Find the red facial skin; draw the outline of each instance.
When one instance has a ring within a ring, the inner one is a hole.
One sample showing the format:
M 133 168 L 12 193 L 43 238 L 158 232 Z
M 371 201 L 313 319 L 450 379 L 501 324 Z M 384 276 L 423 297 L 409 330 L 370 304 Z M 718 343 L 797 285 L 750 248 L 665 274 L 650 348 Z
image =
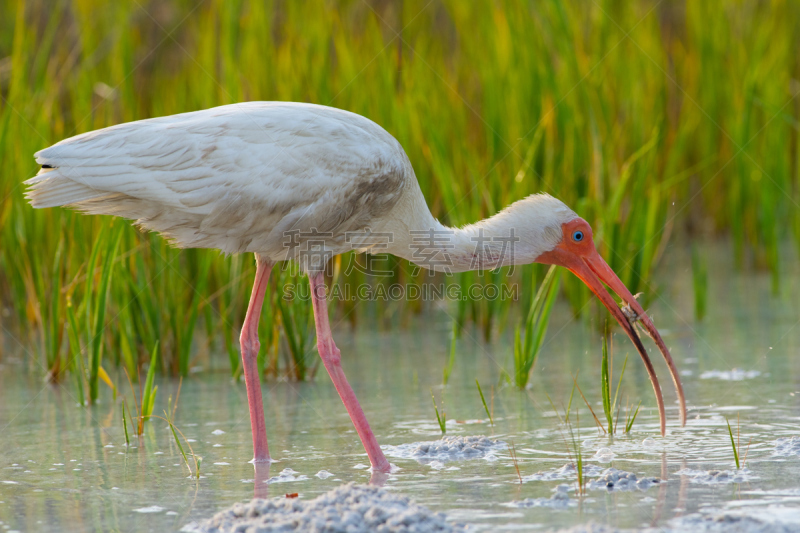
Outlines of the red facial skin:
M 665 413 L 663 400 L 659 383 L 650 359 L 635 330 L 632 323 L 603 286 L 603 282 L 616 293 L 636 314 L 637 318 L 643 325 L 646 332 L 656 344 L 668 365 L 677 393 L 680 404 L 680 417 L 681 425 L 685 425 L 686 417 L 685 399 L 681 382 L 675 365 L 660 335 L 652 322 L 630 292 L 598 253 L 592 240 L 592 229 L 585 220 L 578 218 L 562 225 L 563 240 L 552 250 L 541 255 L 535 261 L 539 263 L 558 265 L 567 268 L 582 280 L 601 301 L 625 331 L 636 347 L 644 363 L 655 392 L 659 411 L 662 437 L 665 433 Z M 583 239 L 576 240 L 576 232 L 582 232 Z

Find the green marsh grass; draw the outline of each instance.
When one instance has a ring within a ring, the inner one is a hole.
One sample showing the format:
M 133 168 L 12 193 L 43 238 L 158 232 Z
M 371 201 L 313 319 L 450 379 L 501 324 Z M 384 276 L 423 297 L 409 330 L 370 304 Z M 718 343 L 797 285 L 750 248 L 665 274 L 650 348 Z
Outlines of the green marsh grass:
M 148 414 L 146 418 L 155 418 L 167 422 L 176 445 L 192 478 L 199 479 L 201 470 L 202 458 L 194 453 L 191 443 L 182 432 L 174 423 L 175 414 L 177 410 L 183 379 L 181 376 L 176 395 L 175 402 L 173 403 L 171 394 L 168 401 L 168 408 L 163 411 L 164 415 L 163 417 L 156 415 Z M 189 450 L 187 454 L 178 435 L 180 435 Z M 189 455 L 191 457 L 195 468 L 193 473 L 188 459 Z M 152 412 L 152 404 L 148 407 Z M 153 400 L 155 399 L 153 394 Z
M 140 392 L 141 398 L 141 410 L 140 415 L 142 422 L 146 421 L 152 414 L 158 389 L 158 385 L 154 385 L 155 372 L 158 362 L 158 342 L 153 349 L 147 374 L 143 390 Z
M 181 430 L 176 427 L 166 411 L 164 411 L 164 417 L 154 415 L 154 418 L 158 418 L 167 422 L 177 447 L 189 472 L 190 476 L 194 476 L 196 479 L 200 479 L 200 470 L 202 458 L 196 455 L 193 450 L 190 443 Z M 195 469 L 193 474 L 188 458 L 183 446 L 180 441 L 178 434 L 180 434 L 189 450 L 189 456 L 191 456 L 194 463 Z
M 571 407 L 574 394 L 578 383 L 574 380 L 567 406 L 564 409 L 566 415 L 562 418 L 557 408 L 547 392 L 545 392 L 545 396 L 547 397 L 548 401 L 562 424 L 568 424 L 571 411 Z
M 66 305 L 73 366 L 80 366 L 78 377 L 78 390 L 90 405 L 97 401 L 99 393 L 99 381 L 102 380 L 114 387 L 102 365 L 103 350 L 106 337 L 105 327 L 108 295 L 111 291 L 111 279 L 117 250 L 122 234 L 123 225 L 118 225 L 114 228 L 106 225 L 100 231 L 93 245 L 84 276 L 84 295 L 77 310 L 73 306 L 71 297 L 68 292 Z M 83 394 L 85 381 L 88 386 L 88 399 Z M 81 336 L 85 337 L 81 345 Z M 70 291 L 74 290 L 74 284 Z
M 101 368 L 104 344 L 104 337 L 105 317 L 107 310 L 107 301 L 114 259 L 121 235 L 121 225 L 116 229 L 109 229 L 106 234 L 101 230 L 89 260 L 86 281 L 86 293 L 83 301 L 85 321 L 85 330 L 88 334 L 86 338 L 86 346 L 88 365 L 88 377 L 89 403 L 93 405 L 97 401 L 99 393 L 98 389 L 99 381 L 106 372 Z M 95 265 L 100 269 L 100 275 L 96 283 L 93 282 L 93 276 L 89 274 L 95 272 Z M 98 261 L 101 248 L 103 249 L 102 259 Z
M 175 419 L 175 413 L 177 410 L 178 402 L 180 398 L 180 395 L 182 387 L 183 378 L 181 377 L 179 381 L 178 387 L 174 403 L 170 394 L 168 401 L 168 406 L 167 411 L 169 414 L 171 419 Z
M 611 391 L 612 383 L 612 357 L 610 356 L 609 339 L 608 331 L 603 337 L 602 346 L 601 375 L 601 392 L 605 417 L 608 424 L 607 429 L 607 433 L 612 436 L 618 428 L 618 421 L 620 405 L 618 403 L 621 386 L 628 360 L 627 354 L 623 363 L 615 392 L 612 399 Z M 617 420 L 615 423 L 615 410 L 617 416 Z M 626 424 L 626 432 L 630 432 L 629 431 Z
M 738 413 L 737 416 L 737 432 L 735 440 L 729 421 L 726 416 L 726 422 L 734 458 L 737 470 L 744 467 L 746 463 L 747 454 L 749 451 L 750 442 L 749 442 L 744 456 L 741 460 L 741 465 L 740 462 L 740 455 L 741 451 L 740 442 L 740 418 Z
M 54 382 L 73 374 L 82 399 L 96 401 L 102 364 L 122 366 L 130 373 L 150 357 L 150 347 L 160 340 L 159 371 L 185 376 L 197 349 L 196 320 L 202 320 L 211 350 L 227 357 L 232 375 L 239 373 L 238 335 L 252 284 L 253 260 L 205 250 L 174 250 L 160 237 L 140 233 L 128 224 L 60 209 L 34 210 L 24 201 L 21 181 L 37 173 L 33 152 L 73 135 L 123 122 L 247 100 L 296 100 L 331 105 L 367 116 L 390 131 L 406 149 L 432 213 L 444 223 L 459 225 L 493 214 L 512 201 L 541 190 L 561 198 L 592 225 L 599 250 L 633 293 L 656 294 L 651 275 L 665 254 L 670 236 L 687 234 L 698 217 L 732 240 L 736 264 L 769 271 L 775 292 L 780 286 L 779 252 L 790 238 L 800 243 L 800 176 L 797 172 L 797 130 L 800 108 L 789 104 L 797 94 L 796 54 L 800 23 L 800 5 L 795 2 L 726 1 L 663 3 L 654 10 L 652 2 L 508 1 L 407 0 L 401 3 L 340 2 L 323 9 L 306 0 L 284 3 L 163 1 L 157 9 L 137 1 L 28 2 L 0 0 L 0 299 L 13 316 L 20 336 Z M 301 301 L 285 302 L 283 310 L 265 305 L 262 373 L 271 377 L 311 378 L 303 344 L 308 305 Z M 470 321 L 488 338 L 516 322 L 513 301 L 462 300 L 454 304 L 459 331 Z M 427 302 L 341 302 L 332 310 L 357 325 L 398 309 L 405 315 L 434 307 Z M 566 276 L 560 290 L 576 314 L 592 296 L 574 276 Z M 418 282 L 426 277 L 399 260 L 387 260 L 391 282 Z M 494 283 L 509 276 L 505 271 L 454 275 L 447 283 Z M 529 280 L 536 267 L 517 268 L 513 280 Z M 115 263 L 106 291 L 102 288 L 104 267 Z M 339 279 L 358 284 L 366 277 L 355 271 Z M 122 232 L 116 254 L 109 246 L 114 231 Z M 517 384 L 528 382 L 521 364 Z M 520 364 L 531 353 L 520 350 Z
M 577 441 L 571 424 L 567 424 L 571 443 L 571 451 L 570 458 L 574 457 L 574 463 L 576 470 L 576 478 L 579 495 L 586 495 L 586 479 L 583 468 L 584 464 L 581 447 L 579 425 L 579 415 L 576 411 L 576 425 L 578 428 L 577 432 L 578 434 Z
M 193 292 L 191 302 L 187 308 L 176 306 L 175 311 L 171 316 L 174 322 L 173 326 L 175 333 L 175 342 L 177 346 L 178 356 L 179 376 L 186 377 L 189 373 L 192 342 L 199 312 L 206 296 L 206 291 L 209 272 L 212 257 L 205 253 L 200 259 L 199 271 L 196 284 L 193 288 Z
M 562 431 L 562 437 L 564 440 L 568 457 L 575 467 L 576 471 L 576 481 L 579 495 L 583 496 L 586 492 L 586 478 L 584 474 L 584 463 L 581 446 L 580 435 L 580 428 L 579 413 L 576 409 L 576 426 L 578 435 L 576 439 L 572 425 L 569 421 L 569 411 L 565 410 L 565 421 L 570 438 L 568 443 Z
M 559 421 L 563 424 L 565 423 L 554 403 L 547 392 L 545 392 L 545 396 L 546 396 L 553 410 L 559 419 Z M 565 408 L 565 414 L 569 412 Z M 573 393 L 574 391 L 574 386 L 573 388 Z M 571 405 L 571 400 L 570 403 Z
M 612 374 L 613 360 L 609 340 L 609 333 L 607 329 L 602 342 L 601 377 L 601 394 L 603 406 L 603 412 L 607 425 L 603 425 L 582 391 L 577 381 L 577 373 L 573 377 L 573 387 L 569 399 L 570 408 L 576 388 L 590 412 L 599 430 L 608 435 L 613 435 L 619 430 L 619 418 L 621 409 L 620 396 L 621 387 L 627 364 L 628 356 L 625 357 L 615 391 L 612 397 Z M 626 408 L 625 433 L 630 433 L 641 406 L 641 401 L 631 415 L 630 408 Z M 569 419 L 569 406 L 566 411 L 567 423 Z
M 603 432 L 603 433 L 607 433 L 607 431 L 594 411 L 581 389 L 577 382 L 577 373 L 572 376 L 573 380 L 573 385 L 578 391 L 585 404 L 589 410 L 599 430 Z
M 726 422 L 728 430 L 732 448 L 734 458 L 737 469 L 740 469 L 739 451 L 738 448 L 737 443 L 734 439 L 730 423 L 726 416 Z
M 569 441 L 560 426 L 559 428 L 565 447 L 567 456 L 576 469 L 576 481 L 579 495 L 584 495 L 586 491 L 586 480 L 583 469 L 584 464 L 580 441 L 579 424 L 579 413 L 576 408 L 576 426 L 578 429 L 578 437 L 576 440 L 572 425 L 570 422 L 571 404 L 575 389 L 583 396 L 577 384 L 577 380 L 573 377 L 574 384 L 569 399 L 568 405 L 564 410 L 564 417 L 562 417 L 549 395 L 550 394 L 544 393 L 562 425 L 566 426 L 570 437 Z M 595 415 L 595 421 L 602 430 L 602 428 Z
M 190 442 L 183 433 L 174 423 L 174 419 L 182 386 L 183 378 L 180 379 L 174 403 L 171 394 L 168 401 L 168 408 L 163 411 L 164 416 L 154 415 L 153 411 L 158 387 L 153 384 L 157 362 L 158 345 L 153 347 L 152 363 L 148 371 L 144 387 L 140 392 L 138 400 L 132 381 L 128 375 L 128 380 L 136 408 L 137 416 L 132 416 L 124 397 L 121 403 L 122 420 L 126 446 L 130 448 L 130 437 L 128 429 L 128 421 L 129 419 L 136 435 L 140 440 L 144 434 L 144 422 L 153 419 L 163 420 L 167 423 L 177 448 L 182 457 L 191 477 L 199 480 L 202 458 L 194 453 Z M 181 441 L 181 437 L 189 451 L 188 455 Z M 191 457 L 194 464 L 194 472 L 188 458 Z
M 443 406 L 441 416 L 434 396 L 431 388 L 430 392 L 435 412 L 436 418 L 442 434 L 446 434 L 446 413 L 444 410 L 444 401 L 442 402 Z
M 144 433 L 144 421 L 145 417 L 143 415 L 143 393 L 140 388 L 140 393 L 138 397 L 131 378 L 126 369 L 123 369 L 127 379 L 133 399 L 133 403 L 136 410 L 136 414 L 135 418 L 131 413 L 128 405 L 128 418 L 130 419 L 137 437 L 141 438 Z M 123 398 L 123 409 L 126 405 Z M 124 413 L 123 414 L 123 422 L 125 422 Z M 136 419 L 136 424 L 132 423 Z
M 75 380 L 77 397 L 81 399 L 81 404 L 85 405 L 87 402 L 84 383 L 86 378 L 84 359 L 81 352 L 79 337 L 80 330 L 77 321 L 71 299 L 68 295 L 67 297 L 66 306 L 67 321 L 68 321 L 67 327 L 69 342 L 69 361 L 68 368 L 72 370 Z
M 126 445 L 128 448 L 130 445 L 130 441 L 128 429 L 128 424 L 125 409 L 125 402 L 123 398 L 121 405 L 122 417 L 124 433 L 125 437 Z
M 627 410 L 626 415 L 626 420 L 625 429 L 626 435 L 630 433 L 632 428 L 641 406 L 641 400 L 631 415 L 630 410 Z
M 694 297 L 694 301 L 695 317 L 697 321 L 702 321 L 705 316 L 707 308 L 708 286 L 708 269 L 706 260 L 699 250 L 699 246 L 692 245 L 692 273 Z
M 538 290 L 529 310 L 525 322 L 525 331 L 523 336 L 518 325 L 514 337 L 514 382 L 520 388 L 526 388 L 535 362 L 543 343 L 552 310 L 558 290 L 560 281 L 560 270 L 555 266 L 551 266 L 548 271 Z
M 571 405 L 573 400 L 574 394 L 577 384 L 577 382 L 574 382 L 571 391 L 565 411 L 565 422 L 569 424 L 569 420 L 571 409 Z
M 476 385 L 484 408 L 488 418 L 492 427 L 494 426 L 492 414 L 487 404 L 479 382 L 476 378 Z
M 309 348 L 313 346 L 314 324 L 312 306 L 310 299 L 302 299 L 296 298 L 290 302 L 281 296 L 275 298 L 288 350 L 288 356 L 285 361 L 289 376 L 295 380 L 302 381 L 310 377 L 314 374 L 320 359 L 310 352 Z M 298 281 L 306 288 L 309 286 L 306 278 Z M 310 293 L 307 289 L 306 294 Z

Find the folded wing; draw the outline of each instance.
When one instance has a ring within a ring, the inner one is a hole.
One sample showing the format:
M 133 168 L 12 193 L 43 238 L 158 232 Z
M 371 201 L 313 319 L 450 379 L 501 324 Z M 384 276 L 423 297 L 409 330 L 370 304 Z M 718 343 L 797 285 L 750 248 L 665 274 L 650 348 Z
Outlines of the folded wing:
M 370 225 L 369 221 L 390 209 L 402 193 L 410 166 L 400 145 L 390 134 L 364 117 L 332 108 L 307 104 L 254 102 L 123 124 L 73 137 L 34 154 L 42 169 L 37 176 L 27 181 L 27 197 L 34 207 L 68 206 L 89 213 L 114 215 L 134 220 L 142 227 L 162 233 L 178 246 L 218 248 L 227 253 L 250 251 L 268 253 L 281 246 L 283 231 L 292 230 L 342 233 Z

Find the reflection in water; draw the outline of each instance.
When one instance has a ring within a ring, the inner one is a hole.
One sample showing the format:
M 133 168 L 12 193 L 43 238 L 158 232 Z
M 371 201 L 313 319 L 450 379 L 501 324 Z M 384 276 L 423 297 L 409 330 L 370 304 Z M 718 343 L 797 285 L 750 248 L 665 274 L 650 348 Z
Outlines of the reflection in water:
M 588 521 L 602 521 L 619 528 L 661 527 L 675 516 L 738 506 L 750 513 L 777 503 L 792 509 L 791 491 L 800 473 L 798 456 L 773 457 L 774 439 L 797 435 L 800 358 L 794 357 L 800 344 L 798 284 L 787 276 L 785 294 L 771 300 L 767 279 L 731 277 L 712 285 L 709 300 L 716 302 L 702 326 L 691 321 L 692 300 L 656 300 L 649 306 L 674 356 L 680 363 L 692 415 L 685 429 L 671 423 L 667 437 L 661 439 L 646 372 L 632 359 L 626 368 L 620 400 L 631 405 L 644 401 L 631 435 L 603 436 L 594 429 L 588 410 L 581 403 L 580 428 L 572 427 L 587 464 L 669 480 L 645 490 L 591 492 L 584 498 L 568 493 L 578 504 L 567 511 L 543 507 L 505 508 L 511 500 L 550 499 L 559 484 L 574 484 L 573 477 L 519 483 L 514 463 L 506 450 L 491 459 L 422 464 L 410 459 L 394 459 L 400 470 L 389 475 L 369 473 L 369 460 L 327 375 L 312 383 L 267 382 L 263 387 L 270 449 L 276 464 L 253 464 L 247 402 L 243 384 L 231 382 L 226 372 L 196 374 L 184 382 L 175 421 L 203 460 L 199 481 L 189 475 L 167 425 L 157 420 L 145 424 L 145 435 L 125 447 L 118 403 L 106 389 L 99 406 L 80 408 L 72 384 L 43 385 L 38 370 L 5 354 L 0 378 L 0 527 L 34 531 L 125 530 L 174 530 L 239 501 L 298 493 L 308 499 L 346 482 L 373 483 L 413 499 L 460 522 L 501 528 L 564 528 Z M 590 324 L 573 323 L 569 308 L 558 305 L 529 389 L 522 392 L 503 383 L 503 371 L 511 372 L 513 346 L 510 333 L 487 346 L 465 333 L 448 386 L 441 388 L 442 368 L 448 356 L 451 320 L 446 314 L 426 316 L 417 328 L 385 335 L 367 328 L 339 332 L 345 368 L 380 443 L 390 446 L 437 439 L 441 436 L 430 402 L 430 387 L 443 398 L 448 414 L 447 435 L 485 435 L 514 442 L 521 476 L 558 470 L 571 460 L 570 434 L 552 411 L 545 392 L 560 409 L 568 402 L 574 372 L 589 403 L 600 401 L 600 338 Z M 732 418 L 741 413 L 742 443 L 752 439 L 747 465 L 754 475 L 739 495 L 730 485 L 699 484 L 669 472 L 734 469 L 725 416 Z M 475 378 L 495 385 L 494 428 L 479 420 L 486 416 L 475 386 Z M 158 413 L 176 393 L 179 382 L 159 377 Z M 756 377 L 740 381 L 700 379 L 700 375 L 723 375 L 737 368 Z M 677 276 L 673 293 L 689 294 L 690 278 Z M 626 348 L 618 342 L 614 376 L 619 375 Z M 614 454 L 611 464 L 593 458 L 602 447 Z M 670 420 L 676 420 L 676 406 L 666 397 Z M 293 475 L 270 478 L 270 472 L 289 470 Z
M 380 487 L 384 487 L 389 478 L 389 473 L 377 471 L 372 471 L 370 476 L 369 483 L 376 486 Z
M 690 481 L 688 476 L 682 475 L 680 478 L 680 486 L 678 494 L 678 498 L 677 511 L 675 514 L 676 517 L 683 516 L 686 504 L 686 500 L 688 491 L 688 486 Z M 681 471 L 684 471 L 687 467 L 686 459 L 685 458 L 681 460 Z
M 269 462 L 254 462 L 254 498 L 260 498 L 264 499 L 268 498 L 268 488 L 269 486 L 267 482 L 270 476 L 270 469 L 271 461 Z
M 662 481 L 659 485 L 656 508 L 650 525 L 654 527 L 661 521 L 664 505 L 666 502 L 668 482 L 663 482 L 668 479 L 667 457 L 667 453 L 661 453 L 661 461 L 660 478 Z

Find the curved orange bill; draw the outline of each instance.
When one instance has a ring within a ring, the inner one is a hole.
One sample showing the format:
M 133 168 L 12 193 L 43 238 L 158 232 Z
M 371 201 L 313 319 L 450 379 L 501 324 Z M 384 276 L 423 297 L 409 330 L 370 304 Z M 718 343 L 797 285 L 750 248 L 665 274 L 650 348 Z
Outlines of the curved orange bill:
M 589 268 L 629 306 L 635 314 L 635 318 L 627 318 L 629 323 L 640 322 L 643 326 L 643 330 L 655 343 L 662 355 L 669 369 L 676 391 L 679 402 L 679 414 L 681 425 L 685 427 L 686 419 L 686 403 L 682 385 L 677 368 L 664 342 L 652 321 L 635 298 L 607 264 L 600 255 L 596 253 L 585 261 Z M 662 423 L 662 434 L 663 432 L 663 421 Z
M 625 331 L 635 346 L 643 361 L 655 393 L 660 419 L 660 426 L 662 437 L 665 433 L 666 426 L 664 402 L 658 380 L 651 361 L 634 327 L 635 321 L 641 321 L 647 334 L 657 345 L 667 363 L 675 385 L 680 405 L 680 423 L 685 426 L 686 414 L 685 399 L 677 369 L 660 335 L 650 319 L 626 287 L 596 251 L 589 257 L 585 259 L 561 249 L 557 248 L 547 254 L 547 262 L 564 266 L 580 278 L 601 301 Z M 633 312 L 626 315 L 609 293 L 603 288 L 603 283 L 613 290 Z

